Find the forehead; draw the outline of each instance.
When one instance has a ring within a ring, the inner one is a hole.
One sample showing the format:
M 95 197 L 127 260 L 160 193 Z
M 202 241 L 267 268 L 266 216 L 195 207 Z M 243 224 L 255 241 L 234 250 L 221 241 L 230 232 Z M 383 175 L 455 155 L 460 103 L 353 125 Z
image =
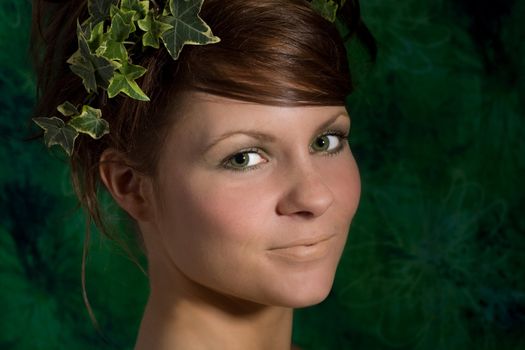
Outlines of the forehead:
M 297 127 L 311 123 L 317 124 L 330 117 L 339 113 L 348 115 L 345 105 L 331 106 L 282 106 L 270 105 L 238 100 L 198 91 L 185 92 L 184 107 L 176 111 L 180 118 L 180 126 L 198 126 L 212 134 L 228 131 L 233 127 L 271 127 L 282 128 L 288 126 L 293 126 Z

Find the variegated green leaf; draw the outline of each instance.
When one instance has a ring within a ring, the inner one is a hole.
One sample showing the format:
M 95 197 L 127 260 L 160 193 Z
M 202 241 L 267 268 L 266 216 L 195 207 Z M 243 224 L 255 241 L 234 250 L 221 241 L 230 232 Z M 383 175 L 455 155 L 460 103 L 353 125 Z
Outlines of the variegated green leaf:
M 134 11 L 133 20 L 136 21 L 144 18 L 146 15 L 149 9 L 149 1 L 129 0 L 122 0 L 121 3 L 120 8 L 124 10 L 133 11 Z
M 109 14 L 110 6 L 114 4 L 116 5 L 119 0 L 88 0 L 88 11 L 91 17 L 92 24 L 96 24 L 104 20 L 109 18 Z
M 198 15 L 203 4 L 203 0 L 182 0 L 184 1 L 169 0 L 169 10 L 172 15 L 161 16 L 160 21 L 169 24 L 173 27 L 162 34 L 161 39 L 170 54 L 175 61 L 177 59 L 184 44 L 201 45 L 220 42 L 220 38 L 213 35 L 212 30 Z
M 62 115 L 67 116 L 78 115 L 79 113 L 78 109 L 72 103 L 68 101 L 66 101 L 57 107 L 57 109 Z
M 337 10 L 339 5 L 332 0 L 312 0 L 310 3 L 311 7 L 319 13 L 323 17 L 333 23 L 336 19 Z M 344 2 L 341 3 L 344 4 Z
M 66 125 L 62 119 L 61 119 L 54 116 L 50 118 L 46 117 L 36 117 L 31 119 L 45 131 L 44 136 L 44 140 L 47 146 L 50 147 L 53 145 L 60 145 L 66 152 L 70 156 L 73 150 L 75 140 L 78 135 L 78 133 L 72 126 Z
M 95 52 L 104 40 L 107 35 L 104 32 L 104 22 L 101 21 L 93 27 L 91 22 L 87 22 L 86 26 L 86 30 L 84 31 L 84 35 L 86 38 L 91 52 Z
M 104 57 L 110 60 L 116 60 L 120 62 L 128 61 L 128 53 L 125 46 L 122 42 L 113 41 L 111 38 L 107 38 L 96 51 L 96 54 Z
M 132 32 L 136 30 L 133 19 L 132 19 L 134 11 L 125 11 L 118 10 L 112 17 L 110 30 L 109 31 L 109 35 L 111 39 L 118 42 L 122 42 L 126 40 Z
M 121 67 L 116 71 L 114 76 L 111 80 L 107 91 L 108 93 L 108 97 L 112 98 L 121 92 L 137 100 L 150 101 L 149 97 L 145 94 L 134 80 L 140 77 L 146 72 L 146 68 L 138 65 L 134 65 L 128 62 L 124 61 Z
M 81 114 L 71 119 L 68 124 L 79 132 L 88 134 L 95 139 L 99 139 L 104 135 L 110 133 L 109 126 L 107 121 L 101 117 L 102 113 L 100 109 L 94 108 L 88 105 L 83 105 Z
M 142 37 L 143 46 L 150 46 L 158 49 L 160 36 L 165 32 L 173 27 L 172 25 L 159 21 L 155 18 L 154 13 L 149 11 L 145 18 L 138 21 L 137 24 L 141 30 L 145 31 Z
M 86 38 L 83 33 L 77 18 L 77 28 L 78 44 L 79 48 L 75 52 L 67 61 L 70 65 L 70 69 L 81 78 L 85 87 L 88 92 L 96 91 L 98 85 L 106 89 L 109 84 L 109 81 L 115 70 L 120 64 L 117 62 L 109 60 L 107 58 L 93 54 L 90 50 Z

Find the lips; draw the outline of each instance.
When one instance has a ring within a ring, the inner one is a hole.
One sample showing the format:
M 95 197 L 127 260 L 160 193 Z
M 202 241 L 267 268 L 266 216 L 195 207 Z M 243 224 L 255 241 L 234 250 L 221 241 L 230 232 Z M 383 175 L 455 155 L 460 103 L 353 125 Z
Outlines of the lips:
M 295 240 L 283 245 L 271 248 L 270 250 L 282 249 L 300 246 L 311 246 L 329 239 L 336 234 L 332 234 L 330 235 L 325 235 L 314 237 L 304 238 Z
M 321 237 L 297 240 L 289 243 L 285 245 L 270 249 L 267 252 L 270 257 L 278 259 L 292 265 L 297 266 L 298 263 L 301 266 L 306 263 L 312 263 L 324 260 L 329 253 L 333 245 L 331 244 L 330 240 L 334 235 Z

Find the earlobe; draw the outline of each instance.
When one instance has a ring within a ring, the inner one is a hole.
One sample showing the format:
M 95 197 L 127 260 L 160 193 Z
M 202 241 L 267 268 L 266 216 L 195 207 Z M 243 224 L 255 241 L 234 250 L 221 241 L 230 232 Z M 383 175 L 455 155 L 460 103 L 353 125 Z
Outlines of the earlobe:
M 147 221 L 150 217 L 150 198 L 145 190 L 147 186 L 147 179 L 132 167 L 129 164 L 121 153 L 113 149 L 109 148 L 104 150 L 100 158 L 99 169 L 100 179 L 110 193 L 117 204 L 137 221 Z

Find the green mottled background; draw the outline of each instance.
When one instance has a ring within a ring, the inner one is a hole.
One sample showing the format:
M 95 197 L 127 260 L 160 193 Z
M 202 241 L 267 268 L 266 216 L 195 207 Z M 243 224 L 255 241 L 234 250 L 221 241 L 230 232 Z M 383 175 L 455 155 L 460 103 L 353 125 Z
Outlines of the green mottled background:
M 353 124 L 349 141 L 361 171 L 362 195 L 331 295 L 320 305 L 296 310 L 293 340 L 305 349 L 525 349 L 525 187 L 522 182 L 525 174 L 525 0 L 414 0 L 394 1 L 362 0 L 363 17 L 379 42 L 379 61 L 348 102 Z M 92 326 L 81 297 L 80 266 L 85 221 L 80 210 L 74 210 L 76 202 L 63 159 L 48 152 L 42 142 L 21 141 L 38 128 L 28 120 L 34 100 L 34 78 L 27 55 L 31 9 L 30 1 L 0 1 L 0 349 L 131 349 L 147 295 L 147 279 L 116 245 L 94 238 L 88 261 L 87 278 L 88 295 L 97 318 L 111 344 L 105 343 Z

